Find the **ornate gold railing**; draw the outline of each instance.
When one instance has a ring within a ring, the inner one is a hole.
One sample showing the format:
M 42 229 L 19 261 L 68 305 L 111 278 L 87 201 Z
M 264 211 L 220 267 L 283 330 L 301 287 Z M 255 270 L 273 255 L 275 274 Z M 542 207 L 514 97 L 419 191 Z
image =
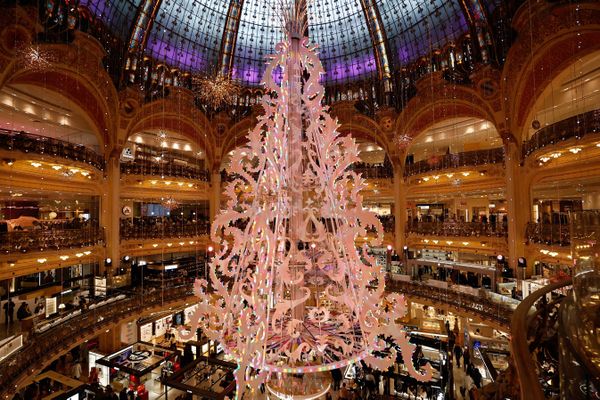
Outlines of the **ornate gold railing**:
M 0 371 L 0 394 L 3 398 L 15 390 L 15 386 L 19 384 L 31 374 L 45 367 L 47 363 L 83 340 L 124 319 L 139 315 L 151 308 L 162 305 L 167 306 L 172 303 L 186 298 L 192 295 L 191 284 L 179 287 L 157 290 L 150 293 L 136 293 L 124 299 L 105 306 L 88 310 L 77 316 L 42 333 L 34 334 L 27 340 L 27 344 L 15 354 L 2 361 Z
M 121 173 L 125 175 L 139 175 L 162 176 L 175 177 L 206 182 L 210 182 L 210 174 L 208 170 L 196 167 L 184 166 L 170 163 L 166 164 L 161 164 L 148 161 L 142 162 L 134 162 L 122 163 L 120 167 Z
M 48 229 L 32 230 L 14 231 L 0 234 L 0 253 L 4 254 L 17 253 L 23 253 L 39 251 L 48 251 L 79 247 L 102 245 L 104 242 L 104 228 L 98 227 L 91 228 L 71 229 Z
M 88 164 L 99 170 L 104 170 L 105 166 L 105 161 L 103 156 L 83 146 L 54 138 L 36 135 L 22 131 L 16 131 L 4 129 L 0 129 L 0 149 L 29 153 L 52 156 Z
M 210 230 L 210 224 L 208 220 L 199 220 L 190 224 L 179 223 L 163 224 L 159 225 L 153 224 L 131 224 L 123 220 L 120 227 L 120 240 L 145 239 L 178 238 L 181 237 L 192 237 L 209 234 Z
M 391 291 L 396 291 L 404 293 L 410 297 L 417 297 L 429 300 L 436 303 L 445 304 L 470 314 L 475 315 L 483 319 L 505 327 L 509 329 L 513 311 L 509 306 L 484 297 L 472 295 L 454 290 L 434 287 L 421 282 L 411 281 L 400 281 L 388 279 L 386 282 L 386 290 Z
M 412 233 L 420 235 L 426 235 L 448 237 L 468 237 L 473 236 L 477 237 L 482 236 L 491 237 L 495 236 L 500 237 L 507 237 L 507 228 L 500 220 L 494 223 L 468 222 L 412 222 L 407 224 L 406 229 L 407 234 Z
M 543 400 L 556 394 L 559 388 L 545 383 L 543 388 L 541 381 L 547 382 L 547 379 L 541 379 L 540 374 L 544 370 L 538 362 L 538 358 L 533 354 L 545 350 L 541 347 L 548 344 L 556 349 L 558 348 L 556 335 L 558 320 L 558 309 L 564 296 L 549 302 L 545 300 L 547 295 L 553 291 L 571 284 L 571 279 L 551 284 L 536 291 L 524 299 L 517 308 L 512 316 L 511 325 L 512 338 L 511 343 L 511 351 L 520 384 L 521 398 L 531 400 Z M 554 366 L 558 372 L 558 365 Z
M 549 245 L 566 246 L 570 246 L 570 229 L 568 224 L 537 223 L 527 223 L 526 232 L 526 237 L 529 243 L 533 243 Z
M 540 149 L 572 138 L 580 139 L 587 135 L 600 133 L 600 109 L 597 109 L 565 119 L 542 128 L 533 134 L 531 138 L 524 143 L 523 148 L 523 158 Z
M 503 148 L 493 148 L 495 149 L 470 151 L 444 155 L 439 157 L 419 161 L 411 164 L 407 163 L 404 170 L 405 177 L 436 171 L 465 167 L 469 166 L 473 167 L 490 164 L 504 163 L 505 156 Z

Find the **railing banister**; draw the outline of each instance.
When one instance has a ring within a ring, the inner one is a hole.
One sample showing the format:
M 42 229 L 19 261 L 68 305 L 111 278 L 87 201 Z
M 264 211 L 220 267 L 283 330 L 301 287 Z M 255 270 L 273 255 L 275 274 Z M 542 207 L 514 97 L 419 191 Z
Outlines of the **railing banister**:
M 546 400 L 537 374 L 534 360 L 529 350 L 528 333 L 528 329 L 530 318 L 530 311 L 537 301 L 547 294 L 557 289 L 571 284 L 571 279 L 554 283 L 537 290 L 525 298 L 514 311 L 511 321 L 511 330 L 512 334 L 511 343 L 511 352 L 519 378 L 521 395 L 523 399 L 534 400 Z

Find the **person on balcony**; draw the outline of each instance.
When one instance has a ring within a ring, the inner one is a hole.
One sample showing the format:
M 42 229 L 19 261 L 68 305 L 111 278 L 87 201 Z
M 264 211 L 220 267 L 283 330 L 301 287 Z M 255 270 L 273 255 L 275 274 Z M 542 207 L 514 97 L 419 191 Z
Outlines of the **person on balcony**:
M 13 299 L 9 299 L 3 306 L 5 317 L 5 324 L 12 323 L 13 323 L 14 319 L 14 313 L 15 303 L 11 300 Z
M 456 363 L 457 367 L 460 368 L 460 361 L 462 357 L 463 353 L 461 346 L 457 343 L 456 343 L 454 347 L 454 351 Z
M 17 312 L 17 317 L 19 321 L 21 321 L 26 318 L 32 315 L 32 314 L 27 303 L 26 302 L 22 302 Z

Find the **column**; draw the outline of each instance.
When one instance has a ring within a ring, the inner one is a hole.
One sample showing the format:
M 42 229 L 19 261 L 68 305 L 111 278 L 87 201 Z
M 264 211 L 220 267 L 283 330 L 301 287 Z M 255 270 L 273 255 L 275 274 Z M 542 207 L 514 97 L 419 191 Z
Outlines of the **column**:
M 395 230 L 394 233 L 394 243 L 397 254 L 402 255 L 403 253 L 403 248 L 406 243 L 406 236 L 405 236 L 407 217 L 406 209 L 407 205 L 406 194 L 406 186 L 403 179 L 403 170 L 401 166 L 395 166 L 394 169 L 393 185 L 394 203 Z
M 520 149 L 516 144 L 512 143 L 505 143 L 505 164 L 506 194 L 508 217 L 508 261 L 515 277 L 523 278 L 523 272 L 517 270 L 518 257 L 525 257 L 525 244 L 526 240 L 525 233 L 527 224 L 531 218 L 531 188 L 529 175 L 524 167 L 520 166 Z M 532 262 L 528 262 L 528 266 L 526 274 L 530 275 L 533 267 Z M 496 223 L 502 223 L 501 220 Z
M 209 197 L 209 213 L 210 223 L 212 224 L 220 208 L 220 199 L 222 190 L 221 185 L 221 175 L 218 169 L 212 172 L 211 177 L 211 181 Z
M 121 326 L 119 325 L 114 326 L 106 332 L 102 332 L 102 333 L 98 335 L 98 348 L 102 353 L 107 354 L 111 354 L 121 349 L 121 336 L 120 338 Z
M 120 238 L 119 234 L 121 209 L 120 188 L 120 152 L 114 151 L 107 160 L 105 175 L 105 185 L 101 203 L 101 222 L 105 229 L 106 250 L 105 254 L 105 258 L 109 258 L 113 261 L 111 266 L 105 265 L 105 260 L 101 260 L 100 265 L 100 274 L 106 272 L 109 286 L 111 283 L 111 279 L 114 268 L 118 266 L 120 261 Z

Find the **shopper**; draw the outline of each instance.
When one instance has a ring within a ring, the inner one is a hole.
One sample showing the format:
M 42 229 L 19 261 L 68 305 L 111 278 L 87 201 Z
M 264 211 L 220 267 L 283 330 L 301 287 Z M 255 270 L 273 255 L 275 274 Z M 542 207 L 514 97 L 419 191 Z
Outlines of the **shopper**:
M 472 364 L 471 365 L 471 373 L 470 375 L 473 380 L 474 383 L 477 388 L 481 388 L 482 380 L 482 376 L 480 371 L 477 367 Z
M 79 359 L 76 359 L 72 367 L 72 374 L 73 378 L 78 380 L 81 378 L 82 372 L 82 367 L 80 362 Z
M 21 321 L 26 318 L 32 315 L 30 311 L 27 303 L 26 302 L 22 302 L 17 312 L 17 317 L 19 321 Z
M 331 372 L 333 383 L 333 390 L 335 391 L 340 389 L 340 384 L 343 378 L 343 376 L 340 370 L 338 369 L 332 369 Z
M 458 367 L 460 368 L 460 360 L 463 354 L 463 352 L 461 347 L 459 344 L 455 344 L 454 349 L 455 358 L 457 366 Z
M 463 366 L 466 371 L 467 367 L 470 363 L 470 354 L 468 346 L 465 346 L 464 350 L 463 351 Z
M 14 319 L 14 313 L 15 303 L 11 300 L 13 299 L 9 299 L 3 306 L 4 311 L 5 315 L 5 324 L 12 323 L 13 323 Z

